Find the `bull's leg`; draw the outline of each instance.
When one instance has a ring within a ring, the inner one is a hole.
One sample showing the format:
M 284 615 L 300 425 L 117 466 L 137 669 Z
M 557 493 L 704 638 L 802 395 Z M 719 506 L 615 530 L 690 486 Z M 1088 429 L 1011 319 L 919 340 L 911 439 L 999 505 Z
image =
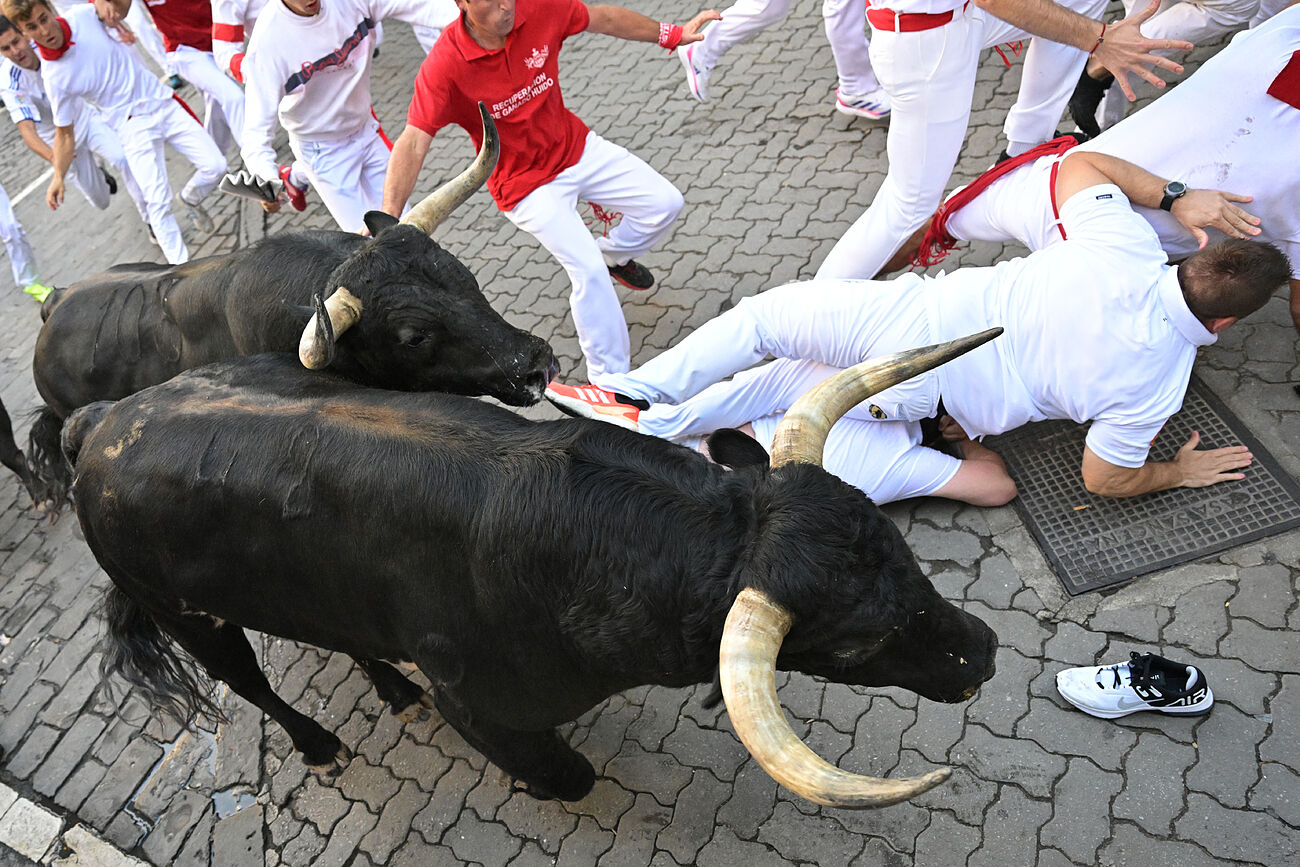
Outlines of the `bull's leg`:
M 554 729 L 538 732 L 509 729 L 485 720 L 476 719 L 457 702 L 439 689 L 435 689 L 435 703 L 442 715 L 468 742 L 491 762 L 527 786 L 527 793 L 540 799 L 580 800 L 590 792 L 595 783 L 595 772 L 589 761 L 570 747 Z
M 398 717 L 405 723 L 415 722 L 427 719 L 429 715 L 428 711 L 433 708 L 433 701 L 423 690 L 390 665 L 382 661 L 370 658 L 353 656 L 353 659 L 373 683 L 381 700 L 389 704 L 392 714 Z
M 307 765 L 320 772 L 334 774 L 349 757 L 349 753 L 336 736 L 294 709 L 275 694 L 261 669 L 242 629 L 227 623 L 218 624 L 211 619 L 193 615 L 162 615 L 153 610 L 154 620 L 170 635 L 213 677 L 225 682 L 238 694 L 261 709 L 286 731 Z

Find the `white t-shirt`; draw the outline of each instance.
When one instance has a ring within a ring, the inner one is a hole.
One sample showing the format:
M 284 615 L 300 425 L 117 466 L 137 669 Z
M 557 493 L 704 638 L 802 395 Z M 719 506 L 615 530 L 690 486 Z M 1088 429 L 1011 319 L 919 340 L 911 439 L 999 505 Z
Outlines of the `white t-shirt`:
M 220 69 L 224 72 L 230 71 L 230 64 L 235 55 L 243 52 L 246 37 L 253 32 L 258 16 L 269 0 L 211 0 L 213 24 L 213 53 Z
M 370 70 L 375 41 L 375 27 L 386 17 L 439 29 L 459 14 L 451 0 L 322 0 L 317 16 L 298 16 L 278 0 L 272 0 L 263 10 L 249 39 L 242 70 L 245 83 L 246 109 L 242 156 L 249 169 L 262 178 L 276 178 L 275 157 L 271 144 L 276 116 L 289 134 L 297 140 L 330 141 L 345 139 L 357 134 L 371 117 Z
M 69 9 L 64 17 L 71 30 L 72 44 L 59 60 L 42 60 L 42 68 L 46 91 L 51 102 L 54 124 L 59 127 L 74 124 L 79 110 L 77 96 L 101 111 L 111 126 L 119 129 L 130 116 L 154 114 L 173 101 L 173 93 L 147 69 L 136 53 L 110 36 L 109 31 L 98 18 L 94 6 L 87 4 Z
M 3 84 L 0 95 L 14 123 L 31 120 L 39 137 L 48 144 L 52 145 L 55 133 L 52 108 L 45 90 L 40 69 L 28 70 L 4 58 L 0 63 L 0 80 Z M 73 120 L 77 146 L 84 140 L 93 110 L 76 97 L 76 111 Z
M 1061 214 L 1070 242 L 987 268 L 966 268 L 932 281 L 926 295 L 934 340 L 943 341 L 1001 324 L 1007 330 L 1001 337 L 936 370 L 945 407 L 972 437 L 1001 433 L 1032 421 L 1061 418 L 1093 423 L 1086 437 L 1089 448 L 1106 461 L 1124 467 L 1140 467 L 1163 423 L 1181 407 L 1197 348 L 1216 340 L 1188 310 L 1179 288 L 1176 269 L 1168 266 L 1151 227 L 1135 213 L 1118 187 L 1106 183 L 1078 192 L 1063 205 Z

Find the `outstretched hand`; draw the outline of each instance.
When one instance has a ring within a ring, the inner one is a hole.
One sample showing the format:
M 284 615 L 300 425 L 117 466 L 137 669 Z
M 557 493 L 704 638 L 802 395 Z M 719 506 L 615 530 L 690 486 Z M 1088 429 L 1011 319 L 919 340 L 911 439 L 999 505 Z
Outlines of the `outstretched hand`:
M 1199 450 L 1195 447 L 1201 442 L 1199 432 L 1194 432 L 1188 442 L 1180 448 L 1174 460 L 1182 476 L 1181 487 L 1195 488 L 1209 486 L 1220 482 L 1244 479 L 1244 473 L 1234 471 L 1248 467 L 1253 461 L 1253 454 L 1244 446 L 1233 446 L 1208 450 Z
M 65 183 L 63 179 L 54 176 L 47 189 L 46 202 L 50 210 L 57 210 L 59 206 L 63 203 L 65 191 Z
M 717 10 L 709 9 L 700 12 L 683 26 L 680 44 L 686 44 L 701 41 L 704 37 L 702 30 L 708 22 L 722 20 L 722 15 Z
M 1127 98 L 1132 102 L 1136 97 L 1128 79 L 1128 74 L 1133 74 L 1159 88 L 1165 87 L 1165 82 L 1152 71 L 1152 66 L 1169 70 L 1181 76 L 1183 66 L 1165 57 L 1151 53 L 1157 50 L 1191 50 L 1195 45 L 1182 40 L 1164 39 L 1149 39 L 1141 35 L 1139 27 L 1159 10 L 1162 0 L 1153 0 L 1147 7 L 1107 27 L 1102 43 L 1093 53 L 1093 57 L 1111 73 Z
M 1261 219 L 1236 206 L 1236 202 L 1252 202 L 1253 197 L 1213 190 L 1190 190 L 1174 202 L 1170 213 L 1196 238 L 1199 250 L 1205 248 L 1210 238 L 1203 228 L 1208 227 L 1217 229 L 1230 237 L 1246 239 L 1260 234 Z

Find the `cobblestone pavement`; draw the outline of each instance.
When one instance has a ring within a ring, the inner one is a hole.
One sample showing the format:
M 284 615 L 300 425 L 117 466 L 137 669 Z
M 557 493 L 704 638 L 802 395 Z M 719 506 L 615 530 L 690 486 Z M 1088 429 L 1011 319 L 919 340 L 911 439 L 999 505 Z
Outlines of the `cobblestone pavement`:
M 1112 594 L 1066 598 L 1014 511 L 923 501 L 889 507 L 938 589 L 998 630 L 998 674 L 970 704 L 941 706 L 894 689 L 852 689 L 801 676 L 782 677 L 781 697 L 798 731 L 825 758 L 853 771 L 895 776 L 950 764 L 952 780 L 913 802 L 867 813 L 819 808 L 783 792 L 758 769 L 732 734 L 725 713 L 700 708 L 701 689 L 640 688 L 613 698 L 568 727 L 567 734 L 601 775 L 592 794 L 577 804 L 538 802 L 518 793 L 439 719 L 400 727 L 348 659 L 269 637 L 257 643 L 279 694 L 338 733 L 356 757 L 336 780 L 324 784 L 309 774 L 283 735 L 237 698 L 225 697 L 230 724 L 186 731 L 131 697 L 97 691 L 100 594 L 105 583 L 71 518 L 49 526 L 23 507 L 18 485 L 7 475 L 0 488 L 0 863 L 122 864 L 104 844 L 153 864 L 379 865 L 480 864 L 725 865 L 1173 865 L 1298 863 L 1300 849 L 1300 532 L 1285 534 L 1134 582 Z M 659 50 L 586 35 L 570 41 L 562 66 L 568 103 L 597 130 L 642 156 L 680 185 L 688 205 L 673 237 L 644 260 L 660 277 L 653 292 L 624 295 L 637 361 L 648 359 L 744 296 L 810 275 L 883 178 L 884 128 L 831 112 L 834 80 L 815 3 L 802 2 L 784 25 L 730 52 L 714 78 L 714 103 L 699 106 L 686 96 L 679 64 Z M 515 231 L 480 192 L 438 234 L 468 264 L 506 317 L 552 340 L 567 382 L 583 378 L 560 269 L 532 239 Z M 1287 382 L 1300 380 L 1284 299 L 1279 298 L 1204 354 L 1197 370 L 1293 474 L 1300 475 L 1300 404 Z M 1052 675 L 1063 667 L 1125 658 L 1129 649 L 1157 650 L 1202 664 L 1220 700 L 1210 717 L 1178 720 L 1143 714 L 1110 723 L 1071 710 L 1055 693 Z M 63 285 L 116 262 L 160 258 L 121 195 L 105 215 L 90 211 L 74 192 L 58 216 L 43 208 L 40 190 L 17 204 L 49 281 Z M 39 318 L 30 298 L 0 292 L 0 392 L 24 434 L 36 400 L 29 364 Z M 1019 71 L 990 56 L 981 70 L 970 137 L 957 171 L 966 180 L 991 163 Z M 393 24 L 379 59 L 375 98 L 391 133 L 399 130 L 417 57 L 408 28 Z M 215 205 L 216 235 L 190 238 L 196 256 L 225 250 L 263 231 L 262 215 L 227 198 Z M 453 129 L 437 139 L 420 188 L 429 189 L 468 160 L 467 138 Z M 6 128 L 0 179 L 14 196 L 43 170 Z M 307 214 L 276 217 L 272 229 L 324 227 L 329 217 L 315 204 Z M 956 261 L 984 265 L 1013 250 L 981 245 Z M 681 19 L 689 10 L 656 2 L 640 4 L 652 16 Z

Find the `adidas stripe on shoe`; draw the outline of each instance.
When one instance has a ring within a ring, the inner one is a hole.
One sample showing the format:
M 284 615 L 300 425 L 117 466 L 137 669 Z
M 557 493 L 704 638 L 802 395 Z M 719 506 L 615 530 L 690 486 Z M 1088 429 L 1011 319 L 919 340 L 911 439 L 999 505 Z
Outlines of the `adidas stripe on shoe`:
M 632 402 L 631 398 L 591 385 L 573 387 L 553 382 L 547 385 L 545 396 L 554 405 L 563 412 L 571 416 L 602 421 L 633 431 L 639 431 L 638 419 L 640 411 L 649 406 L 643 401 Z

